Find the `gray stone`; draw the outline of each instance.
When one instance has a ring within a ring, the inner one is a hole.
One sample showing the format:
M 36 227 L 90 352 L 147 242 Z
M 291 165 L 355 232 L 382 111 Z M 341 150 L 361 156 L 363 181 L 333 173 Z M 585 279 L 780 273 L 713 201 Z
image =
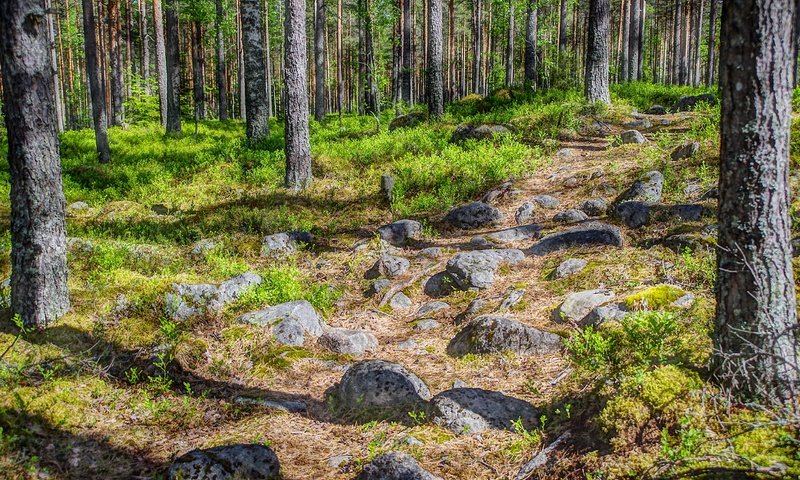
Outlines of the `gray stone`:
M 330 328 L 325 331 L 322 336 L 318 339 L 318 343 L 325 348 L 339 354 L 363 355 L 367 351 L 372 351 L 377 350 L 378 346 L 377 338 L 371 332 L 360 330 L 354 330 L 339 328 Z
M 67 206 L 67 210 L 71 212 L 75 212 L 85 210 L 89 208 L 89 205 L 85 202 L 81 201 L 77 201 L 72 203 Z
M 705 217 L 709 217 L 713 216 L 714 212 L 703 205 L 695 204 L 680 204 L 674 205 L 669 209 L 670 216 L 671 215 L 685 221 L 697 221 Z
M 484 237 L 480 236 L 475 236 L 470 239 L 470 244 L 473 248 L 482 249 L 486 248 L 490 248 L 494 246 L 494 244 Z
M 503 243 L 508 242 L 514 242 L 536 238 L 542 229 L 537 225 L 531 224 L 529 225 L 523 225 L 493 232 L 486 235 L 491 241 Z
M 525 293 L 525 289 L 513 289 L 503 300 L 498 307 L 497 311 L 503 311 L 507 310 L 511 308 L 520 302 Z
M 370 284 L 370 286 L 365 293 L 366 296 L 373 296 L 385 290 L 390 287 L 391 281 L 387 279 L 378 279 Z
M 410 261 L 402 257 L 387 254 L 383 254 L 365 274 L 365 278 L 372 279 L 382 276 L 392 278 L 402 275 L 410 268 Z
M 553 218 L 553 222 L 564 223 L 575 223 L 583 221 L 588 219 L 587 214 L 580 210 L 574 209 L 570 209 L 557 213 Z
M 512 186 L 512 181 L 507 181 L 483 195 L 480 201 L 487 204 L 492 204 L 503 197 L 508 196 L 511 190 Z
M 417 348 L 418 347 L 418 343 L 414 340 L 413 339 L 409 339 L 402 342 L 397 345 L 397 348 L 403 350 L 412 350 Z
M 413 303 L 410 299 L 404 292 L 398 292 L 394 295 L 393 295 L 389 302 L 389 306 L 393 309 L 397 310 L 400 309 L 405 309 L 411 307 Z
M 712 106 L 717 105 L 717 97 L 710 93 L 708 94 L 702 94 L 694 96 L 682 96 L 672 107 L 672 111 L 677 112 L 683 112 L 693 110 L 699 103 L 707 103 Z
M 583 318 L 581 322 L 581 326 L 596 325 L 609 321 L 621 321 L 628 313 L 627 309 L 624 304 L 610 303 L 612 304 L 603 305 L 593 308 L 586 317 Z
M 457 284 L 451 275 L 447 271 L 434 274 L 425 281 L 423 287 L 424 293 L 430 297 L 439 298 L 447 296 L 457 290 Z
M 198 256 L 202 256 L 207 253 L 213 251 L 217 247 L 217 243 L 212 239 L 201 239 L 193 244 L 191 251 L 192 255 Z
M 701 185 L 697 183 L 693 182 L 689 182 L 683 190 L 684 195 L 688 197 L 696 197 L 701 193 L 702 189 Z
M 468 386 L 466 382 L 460 379 L 455 379 L 453 382 L 452 388 L 456 389 L 457 388 L 467 388 Z
M 428 386 L 414 374 L 400 365 L 380 360 L 369 360 L 360 362 L 350 367 L 332 392 L 332 405 L 339 415 L 363 420 L 395 418 L 408 419 L 408 412 L 425 409 L 431 396 Z
M 305 300 L 298 300 L 281 304 L 261 310 L 244 314 L 238 317 L 237 321 L 263 326 L 273 326 L 273 334 L 280 343 L 291 345 L 303 345 L 305 333 L 315 338 L 321 336 L 324 331 L 324 322 L 311 304 Z
M 688 292 L 676 300 L 672 304 L 672 306 L 680 308 L 689 308 L 696 302 L 696 297 L 692 292 Z
M 560 264 L 558 265 L 553 273 L 553 277 L 556 279 L 560 279 L 577 273 L 584 269 L 588 263 L 587 260 L 576 258 L 570 258 L 565 260 Z
M 646 114 L 653 115 L 666 115 L 667 111 L 666 107 L 659 105 L 654 105 L 649 108 L 649 109 L 645 111 Z
M 429 302 L 423 305 L 418 309 L 416 313 L 417 317 L 422 317 L 443 310 L 447 309 L 451 306 L 448 303 L 440 301 L 432 301 L 434 302 Z
M 581 181 L 578 177 L 574 176 L 571 176 L 564 180 L 563 185 L 568 188 L 575 188 L 581 185 Z
M 245 480 L 276 480 L 280 478 L 280 465 L 277 457 L 270 447 L 259 444 L 235 444 L 200 450 L 193 450 L 181 456 L 172 463 L 167 474 L 168 480 L 219 480 L 236 478 Z
M 433 319 L 428 318 L 426 319 L 422 319 L 416 322 L 413 328 L 418 331 L 426 331 L 438 328 L 441 324 L 437 321 Z
M 417 112 L 413 112 L 393 118 L 389 125 L 389 131 L 393 131 L 397 129 L 406 128 L 413 128 L 427 121 L 428 117 L 426 112 L 419 111 Z
M 553 311 L 553 319 L 557 322 L 571 322 L 582 325 L 586 317 L 594 308 L 612 301 L 615 295 L 612 291 L 604 289 L 598 289 L 572 293 L 568 295 L 560 306 Z
M 515 220 L 518 225 L 522 225 L 530 222 L 534 218 L 535 212 L 534 204 L 531 202 L 525 202 L 516 210 L 515 215 Z
M 353 461 L 353 455 L 346 453 L 341 453 L 343 454 L 338 454 L 328 458 L 328 465 L 332 468 L 338 469 L 345 465 L 346 465 Z
M 428 247 L 419 251 L 418 255 L 422 257 L 431 258 L 437 258 L 442 255 L 443 251 L 440 247 Z
M 295 319 L 289 318 L 276 323 L 271 332 L 276 342 L 283 345 L 294 346 L 303 346 L 305 342 L 305 330 L 302 324 Z
M 560 205 L 560 201 L 556 198 L 552 196 L 543 194 L 541 195 L 537 195 L 532 198 L 532 201 L 537 204 L 541 207 L 547 209 L 555 209 Z
M 497 249 L 495 250 L 488 250 L 464 252 L 458 254 L 448 261 L 446 268 L 447 272 L 451 275 L 457 286 L 463 290 L 474 288 L 487 288 L 493 284 L 495 271 L 503 264 L 516 264 L 524 259 L 524 252 L 514 249 Z
M 424 443 L 415 437 L 411 436 L 407 436 L 401 441 L 405 444 L 411 446 L 420 446 L 424 445 Z
M 422 224 L 414 220 L 403 219 L 380 227 L 376 230 L 381 239 L 395 246 L 403 246 L 412 241 L 420 239 L 422 234 Z
M 280 257 L 290 255 L 296 253 L 302 245 L 309 245 L 314 243 L 314 237 L 309 232 L 293 231 L 291 232 L 284 232 L 266 236 L 262 241 L 261 256 L 266 257 Z
M 614 204 L 618 204 L 625 201 L 654 202 L 660 202 L 662 193 L 664 177 L 659 171 L 651 171 L 646 173 L 636 181 L 626 190 L 615 199 Z
M 637 229 L 650 224 L 650 216 L 651 208 L 656 205 L 652 202 L 626 201 L 618 204 L 615 209 L 615 217 L 622 221 L 629 228 Z
M 356 478 L 356 480 L 441 480 L 440 478 L 423 469 L 419 465 L 413 458 L 406 454 L 398 451 L 394 451 L 377 456 L 369 464 L 365 465 L 361 473 Z
M 70 251 L 77 251 L 85 253 L 90 253 L 94 251 L 97 247 L 95 243 L 89 240 L 81 238 L 75 237 L 67 237 L 66 242 L 67 246 Z
M 301 401 L 291 401 L 293 400 L 281 401 L 271 400 L 263 398 L 256 398 L 239 396 L 234 398 L 234 403 L 248 405 L 258 405 L 273 410 L 291 413 L 302 413 L 307 412 L 308 408 L 306 403 Z
M 487 305 L 487 301 L 483 299 L 478 299 L 476 298 L 470 302 L 466 310 L 460 313 L 455 317 L 454 322 L 456 325 L 460 325 L 473 317 L 482 309 Z
M 643 129 L 648 129 L 652 127 L 652 123 L 648 120 L 644 118 L 639 118 L 641 119 L 637 119 L 624 123 L 623 122 L 623 127 L 627 129 L 634 129 L 638 130 Z
M 433 422 L 457 434 L 472 434 L 479 433 L 487 429 L 514 430 L 514 422 L 520 419 L 526 430 L 533 430 L 538 413 L 530 403 L 516 398 L 507 396 L 499 392 L 473 388 L 456 388 L 439 393 L 432 398 L 431 403 L 434 409 Z
M 627 130 L 621 134 L 621 139 L 623 144 L 642 144 L 647 142 L 647 139 L 637 130 Z
M 559 351 L 562 342 L 558 335 L 536 329 L 509 318 L 500 316 L 484 315 L 475 318 L 467 323 L 462 329 L 450 342 L 447 348 L 448 354 L 458 357 L 471 353 L 497 353 L 508 351 L 523 355 L 549 353 Z
M 165 296 L 165 310 L 168 316 L 177 320 L 183 320 L 196 315 L 202 315 L 209 312 L 218 312 L 226 305 L 234 301 L 247 291 L 262 282 L 260 275 L 251 272 L 247 272 L 230 279 L 218 285 L 212 284 L 172 284 L 172 291 Z
M 451 143 L 460 143 L 467 140 L 478 140 L 491 139 L 498 135 L 506 135 L 511 134 L 511 131 L 506 127 L 502 125 L 490 124 L 472 124 L 466 123 L 458 126 L 453 133 L 451 139 Z
M 678 146 L 671 154 L 671 159 L 674 161 L 678 161 L 684 159 L 690 158 L 697 154 L 699 150 L 700 146 L 699 142 L 691 142 Z
M 597 217 L 601 216 L 605 214 L 608 208 L 608 204 L 606 200 L 601 198 L 593 198 L 585 201 L 580 205 L 579 209 L 584 212 L 588 216 L 593 217 Z
M 474 202 L 468 204 L 462 205 L 455 208 L 448 212 L 443 221 L 451 226 L 462 229 L 476 229 L 496 224 L 504 219 L 504 215 L 497 208 L 481 202 Z
M 574 227 L 568 230 L 551 234 L 545 236 L 530 249 L 530 253 L 537 255 L 543 255 L 568 248 L 598 246 L 603 245 L 621 247 L 624 243 L 620 232 L 617 227 L 598 222 L 594 222 Z

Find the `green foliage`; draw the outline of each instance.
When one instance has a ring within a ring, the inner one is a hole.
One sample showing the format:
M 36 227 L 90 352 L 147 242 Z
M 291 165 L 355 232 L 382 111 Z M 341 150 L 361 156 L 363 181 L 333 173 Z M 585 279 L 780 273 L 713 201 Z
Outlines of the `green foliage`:
M 337 290 L 328 285 L 314 283 L 295 266 L 283 266 L 271 268 L 261 273 L 262 283 L 245 293 L 237 302 L 235 308 L 245 310 L 251 310 L 295 300 L 307 300 L 316 308 L 324 313 L 329 313 L 335 301 L 339 298 L 340 294 Z
M 716 93 L 715 89 L 708 89 L 704 87 L 679 86 L 663 84 L 658 84 L 646 82 L 626 82 L 626 83 L 611 84 L 612 102 L 616 103 L 621 100 L 628 102 L 641 111 L 644 111 L 654 105 L 660 105 L 669 108 L 682 96 L 697 95 L 705 93 Z
M 624 302 L 628 309 L 662 309 L 667 307 L 687 293 L 682 288 L 672 285 L 662 284 L 650 287 L 626 297 Z

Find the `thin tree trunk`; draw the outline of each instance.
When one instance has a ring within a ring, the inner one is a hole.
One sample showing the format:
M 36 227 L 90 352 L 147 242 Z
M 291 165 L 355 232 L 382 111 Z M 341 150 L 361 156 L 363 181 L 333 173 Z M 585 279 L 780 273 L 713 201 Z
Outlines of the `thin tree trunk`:
M 717 0 L 710 0 L 710 13 L 709 26 L 708 49 L 708 53 L 706 77 L 706 85 L 710 87 L 715 83 L 716 63 L 716 36 L 717 10 Z
M 377 83 L 375 77 L 376 76 L 374 46 L 374 40 L 372 16 L 371 0 L 364 0 L 364 25 L 365 47 L 365 74 L 366 78 L 365 99 L 365 103 L 366 113 L 377 115 L 379 112 L 379 105 Z
M 402 0 L 402 67 L 401 71 L 402 87 L 402 99 L 409 105 L 413 104 L 412 91 L 413 54 L 412 49 L 412 26 L 411 3 L 414 0 Z
M 179 41 L 177 0 L 166 0 L 166 46 L 167 102 L 167 124 L 166 129 L 167 133 L 181 133 L 180 91 L 180 74 Z
M 587 49 L 585 75 L 585 94 L 588 101 L 593 102 L 602 102 L 610 104 L 609 81 L 609 57 L 610 13 L 609 0 L 590 0 L 589 7 L 588 44 Z
M 121 41 L 121 24 L 119 0 L 109 0 L 107 13 L 108 17 L 110 70 L 111 78 L 111 125 L 121 125 L 123 121 L 125 84 L 123 75 L 124 70 Z
M 141 67 L 141 73 L 144 85 L 145 94 L 150 95 L 151 93 L 150 82 L 150 45 L 148 32 L 147 11 L 147 1 L 139 0 L 137 3 L 139 7 L 139 15 L 140 45 L 141 59 L 140 63 Z
M 11 185 L 11 302 L 12 310 L 20 315 L 25 326 L 43 328 L 66 313 L 70 307 L 67 283 L 65 201 L 62 185 L 54 107 L 55 95 L 48 41 L 49 37 L 44 0 L 4 0 L 0 5 L 0 58 L 2 62 L 4 107 L 8 141 L 8 155 Z M 89 17 L 94 17 L 90 8 Z
M 87 73 L 93 118 L 97 152 L 100 163 L 107 163 L 111 160 L 107 133 L 107 123 L 105 95 L 105 89 L 101 79 L 98 64 L 98 55 L 96 37 L 96 26 L 92 0 L 83 0 L 84 43 Z
M 443 43 L 442 7 L 441 0 L 428 0 L 428 24 L 429 30 L 427 36 L 428 44 L 427 59 L 428 101 L 429 113 L 433 118 L 437 118 L 441 117 L 444 111 L 444 88 L 442 75 Z
M 285 122 L 285 140 L 286 166 L 285 183 L 286 187 L 295 190 L 305 189 L 312 182 L 311 157 L 308 123 L 308 98 L 306 88 L 307 79 L 306 74 L 307 57 L 306 52 L 306 8 L 304 0 L 286 0 L 285 41 L 284 79 L 287 95 Z
M 473 0 L 473 58 L 472 81 L 472 89 L 474 93 L 483 94 L 483 63 L 482 59 L 483 47 L 483 24 L 482 0 Z
M 455 7 L 454 0 L 448 0 L 448 70 L 446 91 L 447 93 L 447 100 L 452 102 L 455 96 L 456 70 L 455 21 Z
M 637 75 L 638 71 L 639 53 L 639 39 L 640 7 L 639 0 L 630 0 L 630 12 L 628 32 L 629 32 L 629 38 L 627 43 L 628 49 L 628 64 L 626 81 L 634 81 L 638 80 Z
M 526 35 L 525 38 L 525 82 L 536 86 L 537 70 L 537 48 L 538 26 L 538 13 L 535 0 L 528 0 L 527 9 Z
M 792 34 L 796 2 L 792 0 L 761 1 L 757 0 L 727 0 L 723 3 L 720 60 L 720 85 L 722 94 L 718 248 L 716 328 L 714 334 L 714 364 L 716 377 L 740 401 L 747 402 L 755 400 L 773 406 L 796 406 L 799 382 L 796 289 L 793 276 L 790 237 L 789 161 L 793 64 L 796 53 Z
M 565 52 L 567 48 L 567 43 L 568 39 L 567 35 L 568 17 L 568 0 L 561 0 L 560 5 L 558 37 L 558 41 L 559 53 Z
M 240 0 L 242 28 L 242 38 L 244 57 L 246 120 L 246 131 L 247 139 L 252 143 L 257 143 L 269 135 L 268 104 L 265 75 L 264 54 L 262 40 L 261 9 L 259 0 Z
M 317 121 L 322 121 L 326 114 L 325 83 L 325 35 L 326 7 L 325 0 L 315 0 L 315 17 L 314 21 L 315 29 L 315 46 L 314 50 L 315 62 L 315 103 L 314 116 Z
M 681 58 L 682 32 L 681 28 L 683 15 L 682 10 L 682 0 L 675 0 L 674 15 L 673 42 L 673 84 L 681 84 L 682 79 Z
M 515 23 L 514 0 L 509 0 L 509 19 L 506 54 L 506 74 L 505 85 L 510 88 L 514 83 L 514 75 L 515 51 L 514 47 L 515 33 Z
M 50 63 L 52 66 L 51 78 L 53 83 L 55 96 L 54 97 L 54 112 L 56 123 L 57 132 L 61 134 L 64 130 L 64 107 L 62 98 L 60 94 L 61 89 L 57 65 L 57 59 L 55 39 L 55 30 L 53 18 L 56 14 L 53 10 L 49 0 L 45 0 L 47 27 L 47 39 L 49 47 L 50 57 Z
M 198 120 L 204 119 L 206 115 L 205 94 L 205 61 L 204 50 L 202 40 L 202 27 L 200 23 L 196 21 L 191 23 L 192 37 L 192 69 L 194 105 L 195 118 Z
M 340 117 L 341 117 L 343 111 L 344 95 L 343 70 L 343 63 L 344 59 L 343 52 L 343 42 L 342 38 L 343 34 L 343 0 L 338 0 L 337 13 L 336 52 L 337 50 L 337 111 Z
M 264 31 L 264 51 L 266 75 L 265 83 L 266 87 L 267 109 L 267 114 L 268 118 L 272 116 L 274 110 L 272 106 L 273 87 L 272 64 L 270 47 L 269 18 L 268 12 L 269 0 L 265 0 Z
M 163 16 L 161 8 L 161 0 L 153 0 L 154 28 L 155 36 L 156 59 L 158 75 L 158 85 L 162 126 L 167 127 L 167 112 L 168 100 L 167 93 L 168 89 L 167 84 L 167 77 L 166 54 L 163 24 Z
M 220 121 L 226 121 L 228 117 L 227 79 L 225 72 L 226 63 L 225 58 L 224 33 L 222 29 L 222 24 L 224 21 L 224 13 L 222 0 L 215 0 L 215 29 L 216 39 L 215 43 L 216 53 L 216 59 L 215 74 L 217 87 L 218 109 L 218 117 Z

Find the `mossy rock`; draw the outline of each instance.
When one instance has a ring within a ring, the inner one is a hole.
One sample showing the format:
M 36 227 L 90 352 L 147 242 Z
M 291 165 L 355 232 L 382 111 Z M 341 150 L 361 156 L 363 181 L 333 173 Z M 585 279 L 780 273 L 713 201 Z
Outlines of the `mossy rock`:
M 659 284 L 630 295 L 625 298 L 624 303 L 629 310 L 642 309 L 662 309 L 670 306 L 677 300 L 688 293 L 681 288 L 673 285 L 663 284 Z

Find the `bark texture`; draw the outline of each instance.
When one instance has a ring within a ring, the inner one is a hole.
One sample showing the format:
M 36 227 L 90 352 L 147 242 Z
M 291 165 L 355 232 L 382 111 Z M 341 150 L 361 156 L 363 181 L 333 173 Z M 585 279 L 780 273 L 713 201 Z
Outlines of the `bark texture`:
M 262 39 L 262 30 L 259 0 L 241 0 L 242 39 L 244 56 L 245 86 L 246 134 L 249 141 L 256 143 L 269 135 L 269 106 L 267 94 L 265 74 L 264 53 Z M 305 84 L 302 89 L 305 93 Z
M 507 35 L 505 74 L 506 74 L 505 83 L 506 87 L 510 87 L 514 84 L 515 48 L 514 42 L 515 38 L 515 14 L 514 1 L 510 0 L 509 2 L 508 37 Z
M 163 15 L 161 5 L 161 0 L 153 0 L 154 29 L 155 35 L 156 62 L 158 78 L 158 83 L 159 101 L 162 126 L 167 127 L 167 76 L 166 57 L 165 40 L 163 22 Z
M 216 38 L 215 42 L 216 54 L 216 59 L 215 74 L 217 87 L 218 101 L 218 117 L 220 121 L 226 121 L 228 118 L 228 113 L 227 80 L 225 72 L 225 64 L 226 66 L 225 54 L 224 33 L 222 29 L 222 24 L 224 20 L 224 13 L 222 0 L 216 0 L 215 5 L 216 10 L 215 21 L 215 28 Z
M 443 38 L 442 7 L 441 0 L 428 0 L 428 24 L 429 28 L 428 37 L 428 52 L 427 56 L 428 62 L 427 69 L 429 113 L 432 117 L 437 118 L 442 117 L 444 110 L 444 90 L 442 64 L 443 64 Z
M 473 56 L 472 79 L 472 89 L 474 93 L 483 94 L 483 63 L 482 59 L 483 45 L 483 23 L 482 0 L 473 0 Z
M 193 85 L 194 111 L 196 119 L 204 119 L 206 115 L 205 88 L 205 58 L 203 44 L 203 31 L 201 23 L 196 21 L 191 23 L 192 37 L 192 65 Z
M 641 13 L 639 0 L 632 0 L 630 3 L 630 19 L 628 46 L 628 54 L 627 59 L 628 61 L 627 76 L 626 80 L 633 81 L 638 80 L 639 62 L 639 46 L 641 34 L 640 27 Z
M 95 135 L 98 158 L 101 163 L 107 163 L 111 160 L 107 133 L 106 98 L 105 87 L 101 80 L 98 62 L 98 52 L 96 38 L 96 26 L 92 0 L 83 0 L 83 23 L 85 35 L 84 50 L 85 48 L 86 65 Z
M 609 79 L 609 45 L 610 23 L 610 7 L 609 0 L 590 0 L 589 9 L 588 39 L 585 76 L 585 93 L 587 100 L 593 102 L 598 101 L 610 104 Z
M 123 120 L 125 87 L 123 74 L 124 68 L 122 52 L 121 25 L 119 0 L 108 0 L 108 6 L 109 36 L 109 48 L 111 83 L 111 125 L 121 125 Z
M 317 121 L 322 121 L 326 115 L 325 80 L 325 68 L 326 64 L 325 57 L 325 35 L 326 7 L 325 0 L 317 0 L 316 3 L 314 24 L 315 28 L 315 42 L 314 46 L 315 62 L 315 101 L 314 116 Z
M 778 406 L 795 398 L 800 377 L 797 360 L 797 308 L 791 258 L 788 179 L 789 165 L 789 133 L 791 121 L 792 69 L 795 52 L 792 34 L 795 2 L 791 0 L 725 0 L 722 11 L 720 84 L 722 95 L 721 154 L 720 158 L 717 304 L 714 359 L 715 375 L 741 401 L 756 400 Z
M 286 187 L 295 190 L 303 189 L 310 185 L 312 179 L 311 164 L 311 154 L 308 121 L 308 101 L 306 88 L 307 74 L 305 0 L 286 0 L 284 78 L 286 90 L 285 141 L 286 167 L 285 180 Z
M 2 63 L 5 119 L 8 136 L 8 157 L 11 181 L 12 309 L 20 315 L 26 326 L 43 328 L 67 312 L 70 307 L 67 284 L 65 210 L 65 199 L 62 188 L 55 115 L 55 89 L 52 80 L 53 66 L 50 57 L 44 0 L 4 0 L 0 5 L 0 59 Z
M 715 76 L 716 72 L 716 32 L 717 14 L 718 10 L 717 5 L 717 0 L 711 0 L 710 3 L 709 29 L 708 48 L 708 56 L 706 78 L 706 85 L 710 86 L 714 84 L 716 80 Z
M 535 84 L 537 75 L 537 47 L 538 25 L 538 12 L 535 0 L 528 0 L 524 56 L 525 82 Z
M 166 54 L 166 66 L 167 86 L 166 91 L 167 107 L 166 111 L 167 115 L 166 129 L 167 133 L 181 133 L 180 88 L 180 59 L 179 55 L 178 8 L 177 0 L 166 0 L 166 40 L 165 44 Z
M 369 114 L 379 114 L 379 109 L 378 90 L 377 86 L 375 65 L 374 42 L 374 37 L 371 4 L 371 0 L 363 0 L 364 8 L 365 66 L 366 85 L 364 93 L 365 99 L 365 111 Z

